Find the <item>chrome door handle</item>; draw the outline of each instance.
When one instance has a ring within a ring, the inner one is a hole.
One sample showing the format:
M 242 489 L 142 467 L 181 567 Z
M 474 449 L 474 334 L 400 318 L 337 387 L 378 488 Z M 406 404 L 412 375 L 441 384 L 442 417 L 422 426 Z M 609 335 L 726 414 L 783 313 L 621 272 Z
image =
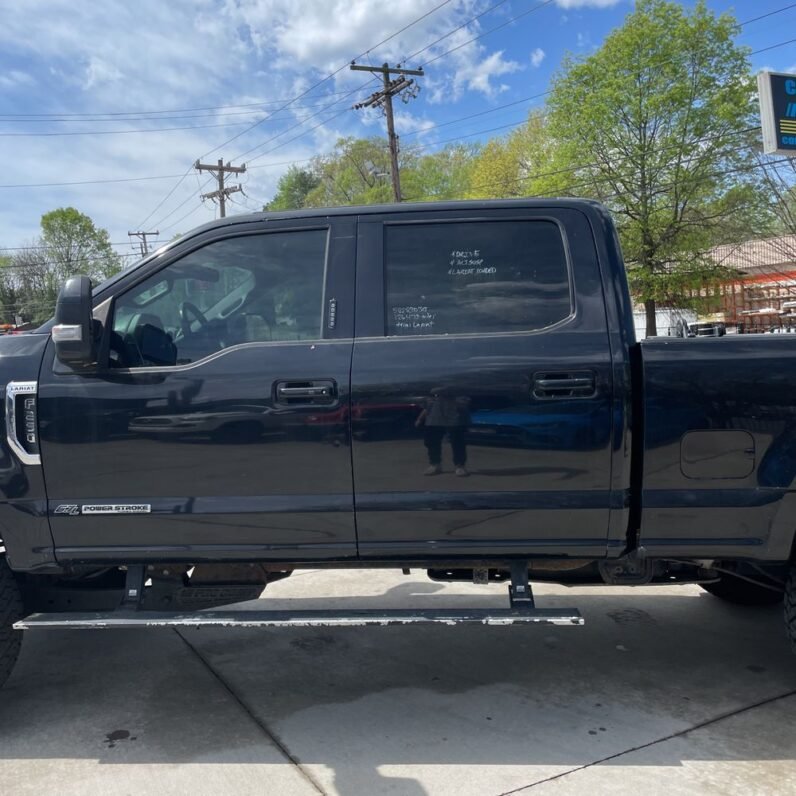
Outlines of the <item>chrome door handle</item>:
M 596 383 L 595 374 L 590 371 L 579 371 L 570 373 L 552 372 L 534 374 L 532 392 L 533 397 L 543 400 L 574 398 L 585 398 L 592 397 L 596 392 Z
M 304 403 L 315 405 L 335 404 L 337 396 L 337 384 L 332 380 L 296 381 L 278 381 L 275 386 L 275 398 L 277 402 L 286 405 L 292 405 Z

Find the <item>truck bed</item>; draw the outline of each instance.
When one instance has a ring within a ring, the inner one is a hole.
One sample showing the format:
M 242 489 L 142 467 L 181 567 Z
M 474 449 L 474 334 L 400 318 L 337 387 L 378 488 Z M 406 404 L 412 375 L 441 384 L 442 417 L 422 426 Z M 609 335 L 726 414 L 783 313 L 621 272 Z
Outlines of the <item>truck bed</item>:
M 644 440 L 641 506 L 641 542 L 652 556 L 737 557 L 785 562 L 791 554 L 796 466 L 796 348 L 790 338 L 771 335 L 739 335 L 716 338 L 653 338 L 640 343 L 644 395 L 643 410 Z

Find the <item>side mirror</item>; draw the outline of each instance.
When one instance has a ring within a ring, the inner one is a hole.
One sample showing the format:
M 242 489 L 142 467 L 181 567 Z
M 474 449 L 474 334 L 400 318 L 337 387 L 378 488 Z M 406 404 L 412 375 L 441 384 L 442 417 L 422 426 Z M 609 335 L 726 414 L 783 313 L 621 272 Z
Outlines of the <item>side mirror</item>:
M 87 365 L 96 361 L 96 348 L 92 310 L 92 292 L 90 279 L 85 276 L 76 276 L 68 279 L 61 290 L 57 299 L 55 315 L 55 325 L 52 329 L 52 335 L 58 360 L 69 365 Z

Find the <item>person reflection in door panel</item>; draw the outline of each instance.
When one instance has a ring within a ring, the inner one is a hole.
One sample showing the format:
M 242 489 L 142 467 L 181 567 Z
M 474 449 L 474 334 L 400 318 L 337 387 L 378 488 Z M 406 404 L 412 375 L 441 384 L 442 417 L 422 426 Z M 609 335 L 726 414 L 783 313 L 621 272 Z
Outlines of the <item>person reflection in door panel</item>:
M 430 397 L 415 424 L 417 428 L 424 427 L 424 444 L 427 450 L 429 465 L 424 474 L 430 476 L 440 474 L 442 470 L 442 443 L 447 432 L 451 447 L 455 476 L 468 477 L 465 435 L 470 422 L 469 397 L 451 395 L 449 388 L 439 387 L 432 389 Z

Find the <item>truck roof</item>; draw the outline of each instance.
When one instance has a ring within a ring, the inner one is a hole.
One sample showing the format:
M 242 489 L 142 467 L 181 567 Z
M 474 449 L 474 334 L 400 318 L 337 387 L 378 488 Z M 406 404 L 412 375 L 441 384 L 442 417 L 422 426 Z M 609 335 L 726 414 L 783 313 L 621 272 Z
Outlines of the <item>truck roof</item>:
M 346 206 L 311 208 L 296 210 L 256 212 L 231 216 L 206 223 L 190 230 L 191 235 L 212 229 L 236 224 L 266 220 L 278 220 L 296 218 L 329 217 L 410 212 L 531 208 L 554 207 L 596 211 L 601 214 L 609 214 L 605 206 L 595 200 L 576 198 L 529 198 L 510 199 L 449 200 L 441 201 L 389 203 L 360 206 Z

